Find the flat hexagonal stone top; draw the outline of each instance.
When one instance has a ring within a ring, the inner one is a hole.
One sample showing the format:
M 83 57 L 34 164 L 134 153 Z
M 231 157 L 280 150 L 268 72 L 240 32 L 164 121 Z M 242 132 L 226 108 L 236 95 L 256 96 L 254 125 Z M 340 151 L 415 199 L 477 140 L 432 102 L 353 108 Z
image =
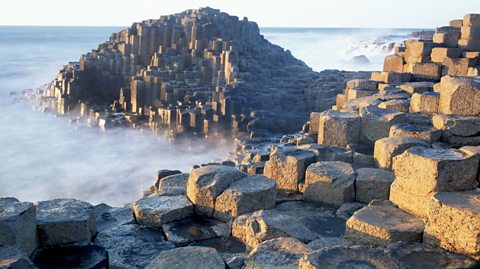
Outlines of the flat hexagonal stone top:
M 341 111 L 329 110 L 324 112 L 323 113 L 322 111 L 321 116 L 325 117 L 329 117 L 345 119 L 355 119 L 359 117 L 359 114 L 355 112 L 351 111 Z
M 53 199 L 55 200 L 42 201 L 37 203 L 37 223 L 41 224 L 57 222 L 84 221 L 93 217 L 94 217 L 94 209 L 92 205 L 86 202 L 73 199 Z
M 244 193 L 253 193 L 261 191 L 268 190 L 275 187 L 276 184 L 275 181 L 269 179 L 264 176 L 260 175 L 254 175 L 242 179 L 233 183 L 227 190 L 229 190 L 233 192 Z
M 225 269 L 225 263 L 217 251 L 213 248 L 193 246 L 178 248 L 161 252 L 145 269 L 192 269 L 194 268 Z
M 33 206 L 33 203 L 27 202 L 21 202 L 15 198 L 0 198 L 0 221 L 9 219 L 9 218 L 17 216 L 21 214 Z
M 467 211 L 476 215 L 480 215 L 480 188 L 475 190 L 458 192 L 440 192 L 436 193 L 433 197 L 436 201 L 444 206 L 457 209 L 463 211 Z
M 145 197 L 138 200 L 133 204 L 133 207 L 137 222 L 140 224 L 160 228 L 164 224 L 187 217 L 193 214 L 193 204 L 183 195 L 179 195 L 175 196 L 159 196 Z
M 396 259 L 382 249 L 365 246 L 353 246 L 349 247 L 336 247 L 317 251 L 305 256 L 300 260 L 299 269 L 346 269 L 350 268 L 361 269 L 402 269 L 406 268 Z
M 307 168 L 307 172 L 311 177 L 316 179 L 317 176 L 321 178 L 320 181 L 329 182 L 333 183 L 337 180 L 343 179 L 347 179 L 355 175 L 354 171 L 351 164 L 345 162 L 339 161 L 322 161 L 324 162 L 319 162 L 312 164 Z M 309 179 L 306 180 L 309 181 Z
M 441 161 L 442 160 L 452 161 L 455 160 L 461 160 L 470 157 L 470 156 L 458 150 L 448 149 L 431 148 L 423 147 L 414 147 L 407 150 L 408 153 L 427 158 Z

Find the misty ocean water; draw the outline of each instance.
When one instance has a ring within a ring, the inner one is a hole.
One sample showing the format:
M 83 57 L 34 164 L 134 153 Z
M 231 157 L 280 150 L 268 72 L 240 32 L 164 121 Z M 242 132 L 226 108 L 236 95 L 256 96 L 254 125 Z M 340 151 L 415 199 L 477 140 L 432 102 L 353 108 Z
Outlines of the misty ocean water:
M 120 205 L 131 202 L 141 196 L 141 192 L 153 184 L 156 171 L 163 168 L 176 169 L 188 172 L 193 165 L 228 158 L 231 145 L 220 145 L 213 147 L 197 141 L 183 145 L 171 145 L 164 138 L 132 130 L 121 129 L 105 133 L 93 128 L 80 128 L 68 124 L 66 119 L 33 110 L 30 104 L 24 101 L 16 102 L 10 93 L 38 87 L 53 80 L 61 66 L 70 61 L 78 61 L 80 55 L 89 51 L 108 39 L 109 34 L 124 27 L 0 27 L 0 197 L 12 196 L 22 200 L 33 201 L 65 197 L 85 200 L 94 204 L 103 202 L 113 205 Z M 388 51 L 383 48 L 385 44 L 402 40 L 412 30 L 304 29 L 266 28 L 261 31 L 268 40 L 289 50 L 315 70 L 332 69 L 376 70 L 381 68 L 381 63 Z M 366 55 L 371 64 L 359 66 L 347 62 L 352 56 Z

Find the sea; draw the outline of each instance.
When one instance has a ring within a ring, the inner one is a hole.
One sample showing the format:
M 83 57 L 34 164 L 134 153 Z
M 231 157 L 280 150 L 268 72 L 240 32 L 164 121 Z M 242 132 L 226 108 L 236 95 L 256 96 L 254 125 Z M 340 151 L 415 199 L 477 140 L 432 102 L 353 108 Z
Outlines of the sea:
M 60 67 L 71 61 L 78 61 L 80 55 L 90 51 L 107 40 L 111 33 L 119 31 L 126 27 L 46 27 L 0 26 L 0 197 L 14 197 L 26 201 L 36 201 L 58 198 L 74 198 L 88 201 L 93 204 L 104 203 L 116 206 L 127 204 L 139 198 L 143 190 L 147 190 L 155 182 L 156 172 L 160 169 L 177 169 L 188 173 L 193 165 L 227 159 L 232 149 L 232 142 L 219 143 L 214 147 L 198 141 L 184 144 L 171 144 L 165 137 L 128 129 L 119 129 L 104 133 L 94 128 L 84 128 L 69 124 L 67 119 L 34 110 L 31 104 L 19 98 L 24 90 L 37 88 L 50 82 L 57 74 Z M 380 70 L 385 56 L 391 52 L 391 44 L 400 42 L 416 29 L 346 29 L 324 28 L 261 28 L 261 34 L 271 42 L 291 51 L 294 56 L 302 60 L 316 71 L 328 69 L 363 70 Z M 369 62 L 359 63 L 350 59 L 364 55 Z

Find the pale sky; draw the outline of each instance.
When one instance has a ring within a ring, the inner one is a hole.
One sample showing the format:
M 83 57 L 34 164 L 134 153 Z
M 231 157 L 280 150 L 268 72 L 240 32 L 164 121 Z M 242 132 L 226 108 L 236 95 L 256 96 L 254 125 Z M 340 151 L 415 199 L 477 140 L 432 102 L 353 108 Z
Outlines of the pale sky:
M 21 25 L 108 26 L 129 26 L 134 22 L 179 12 L 190 9 L 208 6 L 216 8 L 241 18 L 245 16 L 258 23 L 260 27 L 364 27 L 387 28 L 430 28 L 447 24 L 450 19 L 461 18 L 467 13 L 480 13 L 480 0 L 328 0 L 184 0 L 132 0 L 128 1 L 120 0 L 3 0 L 0 9 L 0 25 Z

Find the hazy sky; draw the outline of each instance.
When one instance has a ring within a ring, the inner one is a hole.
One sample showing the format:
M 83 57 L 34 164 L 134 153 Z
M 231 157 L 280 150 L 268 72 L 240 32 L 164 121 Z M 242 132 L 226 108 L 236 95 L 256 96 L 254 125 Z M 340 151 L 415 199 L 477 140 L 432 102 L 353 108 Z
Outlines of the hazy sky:
M 328 0 L 185 0 L 132 0 L 128 1 L 120 0 L 4 0 L 0 8 L 0 25 L 82 25 L 129 26 L 133 22 L 179 12 L 188 9 L 210 6 L 240 17 L 246 16 L 251 20 L 258 22 L 261 27 L 271 26 L 286 27 L 331 27 L 428 28 L 446 24 L 452 19 L 461 17 L 466 13 L 480 13 L 480 0 Z

